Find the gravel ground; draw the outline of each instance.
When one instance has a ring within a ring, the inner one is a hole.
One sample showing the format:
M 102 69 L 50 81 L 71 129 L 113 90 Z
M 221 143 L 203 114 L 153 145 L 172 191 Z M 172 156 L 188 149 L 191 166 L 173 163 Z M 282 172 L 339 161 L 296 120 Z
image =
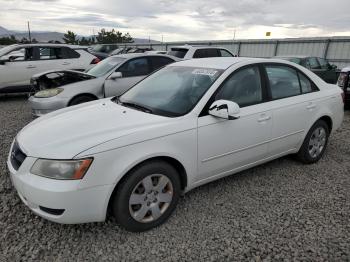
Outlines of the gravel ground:
M 24 97 L 0 97 L 0 133 L 1 137 L 0 168 L 0 260 L 13 261 L 29 261 L 33 260 L 62 261 L 72 260 L 163 261 L 228 261 L 239 260 L 258 261 L 265 260 L 350 261 L 350 111 L 346 112 L 345 120 L 341 129 L 332 135 L 329 146 L 324 157 L 319 163 L 312 165 L 303 165 L 289 157 L 283 158 L 195 189 L 180 200 L 177 210 L 167 223 L 153 230 L 143 233 L 130 233 L 123 230 L 110 218 L 104 223 L 97 223 L 77 225 L 60 225 L 45 220 L 33 214 L 20 200 L 10 182 L 6 165 L 6 159 L 11 141 L 17 132 L 31 120 L 29 108 Z

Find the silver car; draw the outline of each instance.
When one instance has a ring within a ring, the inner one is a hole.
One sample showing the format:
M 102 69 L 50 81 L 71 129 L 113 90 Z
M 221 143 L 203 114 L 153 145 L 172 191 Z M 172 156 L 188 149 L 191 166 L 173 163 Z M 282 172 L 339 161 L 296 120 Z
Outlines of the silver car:
M 62 108 L 79 104 L 107 97 L 117 96 L 122 94 L 138 82 L 154 71 L 172 62 L 179 61 L 175 56 L 153 54 L 151 55 L 141 54 L 125 54 L 114 56 L 107 58 L 86 72 L 79 72 L 67 70 L 61 71 L 50 71 L 35 75 L 31 79 L 33 87 L 40 90 L 28 99 L 34 116 L 39 116 Z

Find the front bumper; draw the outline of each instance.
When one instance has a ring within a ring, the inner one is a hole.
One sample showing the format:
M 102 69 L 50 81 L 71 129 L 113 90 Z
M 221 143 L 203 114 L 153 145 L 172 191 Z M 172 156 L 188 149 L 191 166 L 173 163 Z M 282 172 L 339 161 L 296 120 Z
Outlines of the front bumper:
M 17 171 L 13 167 L 9 157 L 7 163 L 10 174 L 11 180 L 20 197 L 24 204 L 30 208 L 33 212 L 42 217 L 51 221 L 60 223 L 69 224 L 104 221 L 106 216 L 108 203 L 110 194 L 113 190 L 114 185 L 107 185 L 85 188 L 81 187 L 82 180 L 58 180 L 50 179 L 31 174 L 29 171 L 37 158 L 27 157 Z
M 28 100 L 34 116 L 38 116 L 38 117 L 56 110 L 64 108 L 68 105 L 69 100 L 68 98 L 56 96 L 48 98 L 37 98 L 33 96 L 30 96 Z

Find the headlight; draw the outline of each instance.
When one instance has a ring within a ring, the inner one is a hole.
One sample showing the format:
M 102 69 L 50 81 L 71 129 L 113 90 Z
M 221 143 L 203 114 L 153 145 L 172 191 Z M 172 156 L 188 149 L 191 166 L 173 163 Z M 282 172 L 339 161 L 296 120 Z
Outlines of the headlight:
M 74 160 L 57 160 L 39 159 L 35 162 L 30 171 L 31 173 L 36 175 L 54 179 L 67 180 L 73 180 L 82 179 L 90 166 L 93 160 L 91 157 L 86 159 Z
M 47 89 L 40 91 L 36 93 L 35 93 L 34 97 L 41 98 L 46 98 L 55 96 L 62 92 L 65 89 L 61 88 L 54 88 L 50 89 Z

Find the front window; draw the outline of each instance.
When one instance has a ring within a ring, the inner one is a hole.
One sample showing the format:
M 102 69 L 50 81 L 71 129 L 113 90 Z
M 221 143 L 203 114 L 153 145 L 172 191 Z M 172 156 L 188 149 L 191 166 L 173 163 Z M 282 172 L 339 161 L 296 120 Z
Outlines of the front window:
M 146 108 L 150 112 L 165 116 L 181 116 L 192 110 L 201 98 L 222 73 L 224 70 L 202 68 L 170 66 L 162 69 L 147 78 L 139 83 L 123 95 L 119 99 L 122 104 L 131 104 L 140 108 Z
M 118 64 L 122 63 L 125 59 L 126 58 L 114 57 L 110 57 L 105 59 L 100 62 L 95 66 L 87 71 L 88 74 L 93 76 L 98 77 L 102 76 L 106 74 L 116 67 Z

